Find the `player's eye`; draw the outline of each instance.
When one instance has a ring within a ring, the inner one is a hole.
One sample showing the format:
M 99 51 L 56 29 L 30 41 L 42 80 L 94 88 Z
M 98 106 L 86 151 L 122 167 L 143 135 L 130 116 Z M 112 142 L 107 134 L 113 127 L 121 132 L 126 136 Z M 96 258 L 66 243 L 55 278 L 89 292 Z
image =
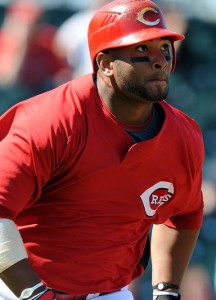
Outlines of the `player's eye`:
M 137 47 L 137 51 L 142 52 L 147 52 L 148 51 L 148 47 L 145 45 L 140 45 Z
M 161 48 L 162 51 L 169 53 L 170 51 L 170 44 L 166 43 L 167 44 L 163 44 Z

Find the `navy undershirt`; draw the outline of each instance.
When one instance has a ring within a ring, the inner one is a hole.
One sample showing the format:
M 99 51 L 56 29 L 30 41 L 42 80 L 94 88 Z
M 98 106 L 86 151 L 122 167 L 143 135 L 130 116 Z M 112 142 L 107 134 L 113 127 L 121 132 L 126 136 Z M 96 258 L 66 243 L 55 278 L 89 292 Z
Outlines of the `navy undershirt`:
M 154 104 L 153 109 L 153 114 L 152 119 L 148 125 L 144 128 L 140 129 L 140 127 L 137 127 L 137 129 L 132 129 L 124 128 L 129 135 L 130 133 L 130 135 L 135 143 L 137 143 L 143 141 L 148 140 L 156 136 L 160 130 L 163 124 L 165 116 L 164 112 L 162 108 L 159 104 Z

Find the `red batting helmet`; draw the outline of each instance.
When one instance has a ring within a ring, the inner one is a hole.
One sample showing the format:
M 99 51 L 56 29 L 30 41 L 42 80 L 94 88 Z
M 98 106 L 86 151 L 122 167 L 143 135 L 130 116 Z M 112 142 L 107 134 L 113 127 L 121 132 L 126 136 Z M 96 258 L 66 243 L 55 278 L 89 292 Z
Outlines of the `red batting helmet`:
M 94 73 L 96 72 L 95 59 L 97 54 L 102 51 L 108 49 L 132 45 L 158 38 L 166 37 L 171 38 L 173 50 L 173 62 L 172 71 L 174 70 L 176 61 L 176 56 L 173 42 L 175 41 L 184 39 L 184 35 L 168 30 L 162 13 L 159 7 L 153 2 L 149 0 L 116 0 L 107 4 L 97 11 L 90 22 L 88 32 L 88 40 L 91 59 Z

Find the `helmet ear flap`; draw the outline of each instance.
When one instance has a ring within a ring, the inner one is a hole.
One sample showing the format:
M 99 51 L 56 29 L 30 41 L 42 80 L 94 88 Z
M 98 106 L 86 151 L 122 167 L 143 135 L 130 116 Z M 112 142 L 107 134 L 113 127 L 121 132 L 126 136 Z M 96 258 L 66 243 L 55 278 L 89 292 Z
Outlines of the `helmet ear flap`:
M 171 74 L 174 70 L 176 65 L 176 51 L 174 46 L 174 42 L 171 43 L 172 47 L 172 65 Z

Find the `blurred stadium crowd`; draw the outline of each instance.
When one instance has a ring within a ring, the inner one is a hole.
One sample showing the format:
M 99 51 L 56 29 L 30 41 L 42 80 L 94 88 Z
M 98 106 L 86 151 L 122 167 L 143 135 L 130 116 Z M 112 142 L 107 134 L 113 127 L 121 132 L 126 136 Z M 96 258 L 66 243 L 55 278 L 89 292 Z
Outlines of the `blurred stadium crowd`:
M 88 23 L 97 6 L 110 1 L 106 0 L 14 0 L 0 0 L 0 115 L 13 104 L 25 99 L 53 88 L 77 76 L 91 71 L 86 37 Z M 216 27 L 216 0 L 208 0 L 190 1 L 186 0 L 155 0 L 165 13 L 167 21 L 169 27 L 186 35 L 186 40 L 177 45 L 177 66 L 171 78 L 170 92 L 167 101 L 196 119 L 202 128 L 206 150 L 206 158 L 204 168 L 203 189 L 205 204 L 205 216 L 199 239 L 182 287 L 182 300 L 216 300 L 216 288 L 216 41 L 215 37 Z M 149 265 L 146 274 L 131 287 L 136 295 L 136 300 L 146 300 L 151 299 L 151 284 L 150 280 L 151 265 Z

